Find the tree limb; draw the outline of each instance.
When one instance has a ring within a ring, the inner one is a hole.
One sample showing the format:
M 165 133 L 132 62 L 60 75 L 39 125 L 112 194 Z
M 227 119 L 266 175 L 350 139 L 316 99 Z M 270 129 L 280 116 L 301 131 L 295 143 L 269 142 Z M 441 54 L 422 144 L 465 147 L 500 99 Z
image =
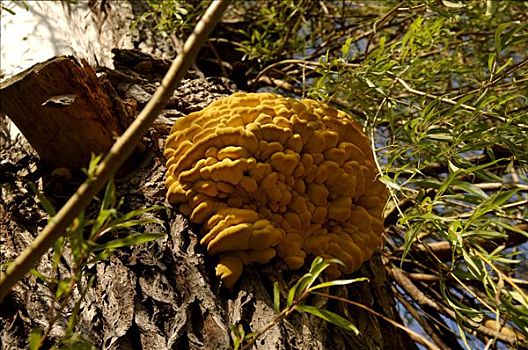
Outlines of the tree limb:
M 209 7 L 186 42 L 182 54 L 176 57 L 158 89 L 137 118 L 114 144 L 102 162 L 98 166 L 94 177 L 86 180 L 64 206 L 35 239 L 8 267 L 6 271 L 0 275 L 0 303 L 14 285 L 23 277 L 58 238 L 65 234 L 67 228 L 89 203 L 132 152 L 148 129 L 153 120 L 157 118 L 160 113 L 196 56 L 200 48 L 207 38 L 229 4 L 228 0 L 218 0 L 211 3 Z

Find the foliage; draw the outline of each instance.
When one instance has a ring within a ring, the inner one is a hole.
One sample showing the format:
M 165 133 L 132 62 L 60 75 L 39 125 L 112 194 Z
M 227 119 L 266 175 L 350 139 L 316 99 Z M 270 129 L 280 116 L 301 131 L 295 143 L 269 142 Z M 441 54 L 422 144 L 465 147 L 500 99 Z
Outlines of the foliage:
M 149 10 L 145 12 L 136 19 L 136 23 L 145 23 L 149 25 L 159 33 L 166 35 L 174 33 L 179 37 L 186 36 L 191 32 L 199 18 L 205 11 L 208 5 L 208 1 L 166 0 L 145 0 Z
M 371 136 L 382 180 L 392 192 L 386 213 L 386 234 L 383 252 L 387 271 L 393 280 L 393 295 L 410 316 L 409 326 L 420 329 L 440 348 L 480 348 L 504 345 L 518 347 L 526 344 L 528 329 L 527 265 L 528 215 L 528 27 L 527 2 L 484 2 L 432 1 L 289 1 L 245 2 L 232 8 L 230 22 L 249 24 L 241 32 L 245 38 L 233 45 L 256 69 L 247 73 L 248 89 L 264 89 L 327 101 L 348 112 L 359 120 Z
M 528 331 L 527 265 L 528 215 L 528 3 L 511 1 L 361 1 L 272 0 L 235 2 L 224 19 L 223 28 L 209 43 L 230 46 L 250 68 L 244 72 L 248 90 L 274 90 L 280 93 L 323 100 L 344 110 L 361 122 L 371 137 L 381 177 L 391 194 L 386 213 L 386 232 L 383 253 L 386 269 L 393 282 L 393 294 L 405 314 L 408 326 L 418 329 L 440 348 L 518 347 L 526 344 Z M 186 27 L 177 21 L 168 30 L 179 34 Z
M 274 285 L 273 300 L 274 308 L 277 313 L 277 317 L 269 324 L 262 329 L 253 333 L 246 334 L 242 325 L 231 325 L 231 335 L 234 350 L 242 349 L 243 350 L 251 349 L 257 340 L 268 330 L 274 325 L 285 320 L 294 312 L 311 314 L 346 330 L 351 331 L 358 335 L 359 331 L 349 320 L 329 310 L 310 305 L 306 305 L 305 300 L 317 290 L 329 288 L 333 286 L 341 286 L 368 280 L 365 278 L 360 278 L 323 282 L 314 285 L 320 278 L 322 273 L 332 264 L 343 264 L 339 260 L 331 259 L 331 260 L 318 257 L 313 261 L 309 271 L 304 275 L 298 279 L 288 292 L 284 307 L 281 311 L 281 300 L 279 284 L 275 281 Z
M 124 200 L 116 198 L 115 186 L 113 180 L 109 180 L 102 199 L 99 204 L 99 209 L 95 215 L 86 215 L 84 211 L 77 217 L 67 231 L 67 236 L 59 238 L 55 244 L 52 261 L 52 273 L 47 275 L 33 268 L 32 274 L 42 281 L 50 290 L 53 295 L 49 323 L 45 330 L 36 328 L 31 331 L 29 342 L 29 350 L 39 349 L 47 341 L 53 326 L 69 309 L 70 315 L 65 322 L 67 326 L 63 337 L 54 345 L 53 349 L 95 349 L 88 340 L 84 339 L 81 334 L 75 332 L 77 324 L 77 320 L 85 294 L 94 282 L 94 266 L 99 263 L 108 259 L 116 249 L 144 243 L 162 237 L 164 233 L 145 233 L 135 232 L 135 228 L 151 224 L 162 224 L 159 220 L 148 216 L 148 212 L 164 209 L 159 206 L 153 206 L 124 213 L 119 212 Z M 51 204 L 44 195 L 34 188 L 41 204 L 52 220 L 56 212 Z M 93 157 L 86 172 L 89 178 L 93 177 L 100 157 Z M 67 262 L 66 272 L 62 262 L 65 258 Z
M 8 2 L 0 2 L 0 12 L 5 11 L 10 14 L 13 15 L 16 13 L 13 7 L 20 7 L 26 9 L 24 10 L 28 10 L 29 8 L 26 2 L 26 0 L 12 0 Z
M 526 347 L 528 328 L 527 266 L 528 216 L 528 3 L 511 1 L 365 1 L 271 0 L 234 2 L 222 25 L 221 37 L 210 39 L 211 45 L 229 45 L 250 68 L 245 74 L 248 90 L 274 90 L 280 93 L 323 100 L 346 111 L 360 122 L 371 137 L 382 180 L 391 191 L 385 218 L 386 231 L 383 252 L 384 266 L 394 285 L 391 291 L 405 316 L 406 327 L 416 329 L 441 349 Z M 209 1 L 164 1 L 148 0 L 152 12 L 143 15 L 161 33 L 183 37 Z M 81 218 L 71 230 L 70 247 L 77 258 L 107 257 L 112 247 L 98 241 L 87 243 L 85 237 L 101 238 L 114 230 L 97 221 Z M 304 275 L 290 291 L 282 310 L 276 292 L 275 303 L 280 322 L 293 312 L 310 312 L 337 322 L 338 318 L 304 304 L 317 278 L 312 265 L 311 276 Z M 249 344 L 258 334 L 245 334 L 242 327 L 232 328 L 234 347 Z M 66 296 L 79 280 L 53 291 Z M 104 217 L 118 220 L 111 208 L 105 204 Z M 36 330 L 31 341 L 42 336 Z

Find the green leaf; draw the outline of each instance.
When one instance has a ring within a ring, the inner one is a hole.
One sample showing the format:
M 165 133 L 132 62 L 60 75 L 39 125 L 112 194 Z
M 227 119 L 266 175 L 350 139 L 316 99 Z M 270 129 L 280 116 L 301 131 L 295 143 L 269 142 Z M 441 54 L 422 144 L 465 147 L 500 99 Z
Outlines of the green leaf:
M 496 57 L 496 53 L 494 52 L 493 52 L 489 54 L 488 59 L 488 72 L 491 73 L 489 74 L 494 73 L 494 69 Z
M 466 349 L 470 349 L 473 348 L 469 346 L 465 331 L 462 325 L 464 321 L 461 319 L 459 314 L 456 314 L 456 323 L 458 331 L 459 334 L 463 342 L 466 347 Z
M 353 38 L 351 37 L 350 37 L 346 39 L 344 44 L 342 46 L 341 50 L 342 56 L 346 57 L 349 53 L 350 49 L 350 46 L 352 42 Z
M 53 270 L 56 270 L 59 265 L 61 257 L 63 253 L 64 248 L 66 239 L 66 237 L 62 236 L 56 240 L 54 244 L 53 259 L 52 258 L 53 264 Z
M 329 267 L 332 262 L 337 263 L 338 261 L 337 259 L 324 259 L 318 256 L 312 263 L 309 273 L 305 276 L 308 276 L 304 282 L 300 284 L 300 289 L 302 293 L 309 288 L 319 277 L 325 269 Z M 343 263 L 339 261 L 341 264 Z
M 96 348 L 87 340 L 82 337 L 82 335 L 78 334 L 71 334 L 71 335 L 61 340 L 59 347 L 60 350 L 92 350 Z
M 497 208 L 503 205 L 504 204 L 520 190 L 518 189 L 514 189 L 512 190 L 498 193 L 492 197 L 491 206 L 492 204 L 493 208 Z
M 513 63 L 513 58 L 509 57 L 507 61 L 497 69 L 495 73 L 498 74 L 502 71 L 507 67 Z
M 37 350 L 40 348 L 41 342 L 41 338 L 43 333 L 41 329 L 35 328 L 31 330 L 29 337 L 29 350 Z
M 84 216 L 84 212 L 81 213 L 73 222 L 68 229 L 69 233 L 70 240 L 72 253 L 75 261 L 79 261 L 80 257 L 84 254 L 84 252 L 87 247 L 86 243 L 83 236 L 83 231 L 85 224 Z
M 279 283 L 275 281 L 273 284 L 273 304 L 274 310 L 276 313 L 280 313 L 280 288 Z
M 495 231 L 487 230 L 482 230 L 478 229 L 480 230 L 472 230 L 464 231 L 461 236 L 464 238 L 476 236 L 477 238 L 484 239 L 492 239 L 505 238 L 507 235 L 503 233 Z
M 497 1 L 495 0 L 487 0 L 486 3 L 486 11 L 485 15 L 489 17 L 491 17 L 495 12 L 497 5 Z
M 45 283 L 47 283 L 49 282 L 49 278 L 37 270 L 38 269 L 33 268 L 31 269 L 30 270 L 30 274 L 34 276 L 40 280 Z
M 454 164 L 451 160 L 448 160 L 448 163 L 447 163 L 449 171 L 451 172 L 449 173 L 455 173 L 460 171 L 461 169 Z
M 358 335 L 359 331 L 352 322 L 330 311 L 312 306 L 302 305 L 297 305 L 295 310 L 311 314 L 320 318 L 337 326 L 346 330 L 351 331 L 356 335 Z
M 88 179 L 91 179 L 95 177 L 95 173 L 98 166 L 103 156 L 102 154 L 96 155 L 92 152 L 90 162 L 88 168 L 83 170 L 86 174 L 88 177 Z
M 294 301 L 299 293 L 298 294 L 299 287 L 301 283 L 304 283 L 304 281 L 310 278 L 310 274 L 305 274 L 299 279 L 289 291 L 286 305 L 288 308 L 292 306 Z
M 470 253 L 464 249 L 462 249 L 463 258 L 467 265 L 469 270 L 472 274 L 477 280 L 482 280 L 482 279 L 486 272 L 484 267 L 482 266 L 477 265 L 477 263 L 481 261 L 480 260 L 479 258 L 473 255 L 470 255 Z
M 100 237 L 114 231 L 131 228 L 137 226 L 141 226 L 153 223 L 161 225 L 161 221 L 157 219 L 151 218 L 153 219 L 128 220 L 130 221 L 119 223 L 121 224 L 112 225 L 112 222 L 107 225 L 108 227 L 102 231 L 98 232 L 98 236 Z
M 135 233 L 129 235 L 126 237 L 99 244 L 90 243 L 94 251 L 98 251 L 108 249 L 113 249 L 131 246 L 140 244 L 155 240 L 165 236 L 165 233 Z
M 520 229 L 507 223 L 500 221 L 494 221 L 494 224 L 504 228 L 511 231 L 524 235 L 526 237 L 528 237 L 528 232 Z
M 107 183 L 105 190 L 104 196 L 101 205 L 100 212 L 103 212 L 115 206 L 115 186 L 113 178 L 111 178 Z
M 476 197 L 480 199 L 485 200 L 489 198 L 489 195 L 485 192 L 471 183 L 462 181 L 453 181 L 452 185 L 454 189 L 455 188 L 459 188 Z
M 321 283 L 310 288 L 309 289 L 310 292 L 319 289 L 333 286 L 346 285 L 365 281 L 369 282 L 369 279 L 365 277 L 361 277 L 361 278 L 350 279 L 344 280 L 335 280 Z
M 117 216 L 117 211 L 113 208 L 109 208 L 111 209 L 101 210 L 96 218 L 93 223 L 91 230 L 90 239 L 95 239 L 100 233 L 107 225 L 108 221 L 109 221 Z
M 29 185 L 32 191 L 37 197 L 42 207 L 50 217 L 51 218 L 56 215 L 56 210 L 51 203 L 46 197 L 37 187 L 34 183 L 29 183 Z
M 240 349 L 242 342 L 245 337 L 245 331 L 242 325 L 238 324 L 239 325 L 230 325 L 230 330 L 231 338 L 233 342 L 233 349 L 236 350 Z
M 466 7 L 466 5 L 462 3 L 445 0 L 442 0 L 443 5 L 450 8 L 462 8 Z
M 518 291 L 511 291 L 510 294 L 513 299 L 518 302 L 522 305 L 525 311 L 526 316 L 528 317 L 528 296 L 527 298 L 526 294 L 522 294 Z
M 158 210 L 162 210 L 167 209 L 166 207 L 157 205 L 156 205 L 145 208 L 133 210 L 119 217 L 114 220 L 109 224 L 110 226 L 115 225 L 122 222 L 127 221 L 133 218 L 143 215 L 148 212 Z
M 57 285 L 57 289 L 55 293 L 55 297 L 57 300 L 61 299 L 64 295 L 68 295 L 71 291 L 72 286 L 71 283 L 71 279 L 69 278 L 65 278 L 60 280 L 59 280 Z
M 380 181 L 387 186 L 396 190 L 401 191 L 402 189 L 400 185 L 394 181 L 389 177 L 385 175 L 384 175 L 380 177 Z

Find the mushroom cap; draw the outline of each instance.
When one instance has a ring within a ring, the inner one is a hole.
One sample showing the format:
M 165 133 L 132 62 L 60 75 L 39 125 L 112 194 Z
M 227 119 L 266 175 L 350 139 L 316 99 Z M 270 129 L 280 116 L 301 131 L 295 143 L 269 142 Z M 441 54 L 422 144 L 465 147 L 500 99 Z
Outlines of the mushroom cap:
M 203 225 L 201 242 L 211 255 L 220 254 L 220 262 L 215 271 L 227 287 L 232 287 L 241 274 L 243 265 L 253 263 L 267 263 L 277 255 L 292 269 L 302 268 L 307 254 L 340 259 L 345 264 L 331 268 L 332 275 L 347 274 L 356 270 L 368 259 L 379 244 L 383 229 L 382 214 L 387 194 L 384 186 L 377 178 L 377 171 L 369 141 L 360 128 L 348 115 L 323 103 L 305 99 L 300 101 L 269 93 L 236 93 L 228 97 L 215 101 L 206 108 L 176 121 L 166 142 L 164 154 L 167 159 L 167 200 L 195 223 Z

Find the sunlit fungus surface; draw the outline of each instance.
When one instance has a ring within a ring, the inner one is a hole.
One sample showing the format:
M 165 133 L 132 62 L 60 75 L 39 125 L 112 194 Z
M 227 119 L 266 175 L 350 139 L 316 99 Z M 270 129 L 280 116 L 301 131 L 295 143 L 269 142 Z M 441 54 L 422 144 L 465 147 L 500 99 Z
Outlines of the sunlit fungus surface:
M 308 255 L 337 258 L 346 265 L 332 265 L 328 273 L 332 277 L 353 272 L 370 257 L 379 243 L 383 227 L 381 217 L 386 198 L 386 189 L 377 179 L 377 171 L 368 140 L 351 118 L 343 112 L 312 100 L 299 101 L 269 93 L 237 93 L 213 103 L 203 110 L 177 120 L 165 144 L 165 155 L 167 159 L 167 199 L 194 223 L 203 225 L 200 243 L 206 247 L 209 254 L 220 256 L 216 271 L 226 287 L 231 288 L 241 275 L 244 265 L 254 263 L 265 264 L 278 255 L 291 270 L 302 267 Z

